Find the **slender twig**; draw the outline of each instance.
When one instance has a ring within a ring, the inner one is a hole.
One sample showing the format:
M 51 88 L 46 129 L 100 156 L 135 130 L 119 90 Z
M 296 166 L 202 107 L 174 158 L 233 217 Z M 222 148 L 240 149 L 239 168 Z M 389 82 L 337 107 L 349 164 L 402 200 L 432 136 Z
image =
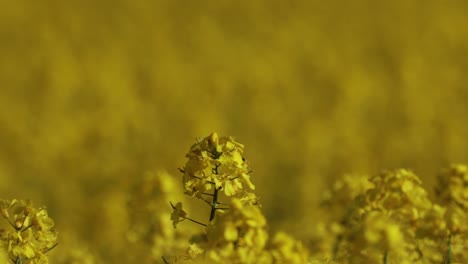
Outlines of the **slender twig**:
M 386 264 L 388 263 L 388 251 L 385 251 L 383 258 L 383 263 Z
M 33 224 L 30 224 L 29 226 L 23 229 L 17 230 L 22 233 L 23 232 L 27 230 L 33 226 Z
M 186 219 L 192 222 L 206 227 L 207 225 L 198 221 L 192 219 L 187 217 L 184 217 L 184 219 Z
M 226 210 L 230 208 L 227 207 L 223 207 L 225 208 L 216 207 L 219 205 L 229 205 L 229 204 L 216 201 L 215 211 L 216 210 Z M 206 203 L 207 204 L 211 206 L 213 206 L 213 202 L 206 199 L 202 197 L 200 199 Z M 212 193 L 211 196 L 214 196 Z
M 49 248 L 48 248 L 42 252 L 44 253 L 44 254 L 50 251 L 56 247 L 57 245 L 58 247 L 58 243 L 55 243 L 54 245 Z
M 165 264 L 169 264 L 169 263 L 164 257 L 163 255 L 162 257 L 161 257 L 163 261 Z
M 206 227 L 207 225 L 203 223 L 198 221 L 185 216 L 179 216 L 182 218 L 198 224 Z M 176 208 L 171 201 L 170 204 L 174 211 L 175 209 L 176 211 Z

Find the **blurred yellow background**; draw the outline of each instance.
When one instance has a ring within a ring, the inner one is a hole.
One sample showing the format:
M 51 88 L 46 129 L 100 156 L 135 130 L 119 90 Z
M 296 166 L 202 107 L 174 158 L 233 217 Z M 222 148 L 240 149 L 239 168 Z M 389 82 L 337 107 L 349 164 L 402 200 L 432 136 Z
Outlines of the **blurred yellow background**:
M 0 25 L 0 190 L 3 198 L 30 198 L 38 205 L 46 205 L 64 242 L 54 251 L 67 251 L 72 243 L 86 247 L 104 263 L 120 263 L 125 255 L 126 203 L 130 186 L 147 171 L 163 169 L 180 178 L 177 168 L 183 166 L 185 154 L 195 139 L 216 131 L 221 135 L 231 135 L 246 146 L 246 157 L 254 171 L 253 178 L 271 229 L 283 229 L 295 235 L 321 217 L 314 210 L 324 189 L 344 173 L 375 173 L 381 169 L 402 167 L 414 170 L 429 188 L 438 170 L 451 162 L 467 162 L 468 108 L 468 31 L 467 2 L 463 1 L 334 1 L 226 1 L 128 1 L 53 0 L 35 1 L 1 1 Z

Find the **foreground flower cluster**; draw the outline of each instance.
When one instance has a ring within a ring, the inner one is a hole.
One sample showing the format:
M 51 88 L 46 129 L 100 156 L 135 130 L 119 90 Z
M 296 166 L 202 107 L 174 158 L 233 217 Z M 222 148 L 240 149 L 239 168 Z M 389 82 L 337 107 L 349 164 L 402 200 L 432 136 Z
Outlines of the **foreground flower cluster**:
M 147 249 L 136 259 L 141 263 L 145 261 L 167 263 L 274 263 L 299 264 L 340 263 L 345 264 L 378 263 L 386 264 L 393 263 L 445 264 L 468 263 L 468 168 L 463 165 L 454 165 L 439 174 L 437 187 L 432 195 L 425 189 L 419 177 L 411 171 L 403 169 L 385 171 L 370 177 L 366 175 L 346 175 L 335 183 L 331 189 L 325 192 L 321 208 L 329 218 L 327 222 L 311 222 L 307 228 L 313 228 L 314 232 L 302 242 L 283 232 L 272 234 L 268 231 L 268 222 L 262 212 L 258 197 L 254 193 L 255 187 L 251 180 L 251 171 L 244 157 L 244 146 L 230 137 L 221 137 L 214 133 L 194 143 L 186 155 L 187 161 L 180 171 L 182 175 L 182 191 L 177 192 L 173 178 L 166 173 L 148 174 L 136 188 L 129 205 L 131 225 L 128 239 L 140 248 Z M 182 192 L 190 199 L 204 203 L 208 206 L 206 217 L 200 219 L 193 206 L 182 196 Z M 189 233 L 183 228 L 188 225 L 199 231 Z M 164 210 L 172 207 L 172 213 Z
M 45 208 L 35 208 L 29 201 L 19 200 L 0 200 L 0 211 L 5 223 L 5 228 L 0 230 L 0 240 L 2 244 L 7 250 L 8 258 L 15 263 L 29 264 L 45 264 L 49 262 L 46 253 L 52 249 L 57 245 L 57 233 L 54 228 L 54 221 L 49 217 Z
M 184 167 L 180 170 L 183 174 L 183 186 L 185 193 L 206 203 L 210 208 L 210 213 L 205 222 L 189 218 L 189 214 L 184 210 L 181 203 L 174 204 L 171 218 L 175 227 L 184 220 L 188 220 L 201 226 L 200 232 L 191 238 L 185 254 L 171 258 L 164 258 L 164 262 L 182 263 L 307 263 L 309 254 L 302 243 L 284 233 L 278 233 L 271 238 L 267 230 L 267 222 L 260 208 L 257 196 L 252 191 L 256 188 L 249 178 L 251 172 L 243 155 L 244 146 L 230 137 L 219 137 L 215 132 L 192 146 L 186 156 L 188 160 Z

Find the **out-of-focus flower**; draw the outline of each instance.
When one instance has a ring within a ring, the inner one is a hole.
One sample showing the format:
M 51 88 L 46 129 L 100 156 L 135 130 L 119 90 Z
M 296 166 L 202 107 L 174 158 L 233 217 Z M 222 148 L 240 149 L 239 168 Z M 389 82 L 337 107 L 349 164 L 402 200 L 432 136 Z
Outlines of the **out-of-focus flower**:
M 392 219 L 400 223 L 405 223 L 414 227 L 419 224 L 424 215 L 432 206 L 427 193 L 423 187 L 420 179 L 413 172 L 403 169 L 387 171 L 370 178 L 375 187 L 367 191 L 365 195 L 357 196 L 359 211 L 361 215 L 371 211 L 381 211 L 386 212 L 391 215 Z
M 353 257 L 357 263 L 365 261 L 370 263 L 385 256 L 389 259 L 390 263 L 405 261 L 417 262 L 421 260 L 423 250 L 427 250 L 435 237 L 428 238 L 430 243 L 422 243 L 422 237 L 428 229 L 436 228 L 443 237 L 444 220 L 439 218 L 441 211 L 439 207 L 434 207 L 422 185 L 421 180 L 413 172 L 403 169 L 385 171 L 368 179 L 374 185 L 365 192 L 359 195 L 350 203 L 349 212 L 343 212 L 343 217 L 339 220 L 342 225 L 344 232 L 336 236 L 333 255 L 341 261 L 345 261 Z M 428 220 L 435 221 L 428 224 Z
M 444 170 L 438 177 L 438 183 L 435 190 L 437 197 L 442 204 L 447 207 L 446 218 L 451 233 L 453 234 L 462 233 L 468 231 L 468 167 L 464 165 L 453 165 L 448 169 Z
M 464 261 L 468 260 L 468 200 L 468 168 L 466 165 L 454 164 L 449 168 L 442 171 L 442 172 L 438 177 L 438 183 L 435 190 L 438 201 L 446 208 L 444 218 L 446 222 L 449 233 L 447 248 L 447 252 L 451 251 L 451 262 Z
M 229 209 L 224 213 L 217 216 L 207 227 L 207 231 L 206 241 L 200 244 L 201 250 L 195 249 L 197 259 L 202 259 L 207 263 L 266 263 L 265 258 L 269 259 L 270 255 L 265 249 L 267 244 L 268 236 L 266 229 L 266 221 L 263 215 L 257 206 L 242 203 L 239 199 L 233 198 Z M 202 249 L 203 253 L 202 256 L 200 253 Z
M 296 240 L 287 234 L 283 232 L 278 232 L 274 237 L 272 241 L 271 246 L 270 252 L 275 263 L 279 263 L 300 264 L 307 263 L 309 259 L 309 253 L 307 249 L 303 245 L 301 242 Z
M 373 183 L 369 181 L 368 175 L 358 175 L 346 174 L 340 179 L 333 183 L 332 188 L 325 191 L 323 196 L 322 205 L 327 206 L 337 206 L 341 209 L 348 207 L 351 202 L 359 195 L 364 194 L 368 190 L 374 187 Z
M 405 246 L 405 241 L 403 233 L 398 224 L 394 222 L 386 215 L 380 212 L 375 211 L 367 214 L 361 223 L 349 233 L 347 239 L 350 258 L 350 263 L 383 263 L 382 260 L 385 256 L 392 261 L 388 263 L 411 263 L 406 255 Z
M 169 202 L 183 199 L 183 195 L 179 193 L 175 177 L 164 171 L 159 171 L 155 173 L 149 172 L 145 173 L 143 177 L 136 182 L 132 190 L 128 203 L 129 229 L 127 233 L 127 237 L 132 247 L 131 262 L 146 263 L 153 263 L 156 261 L 160 262 L 162 256 L 172 260 L 172 256 L 180 254 L 184 251 L 191 233 L 186 230 L 175 229 L 171 220 L 171 211 L 175 220 L 179 222 L 185 220 L 178 217 L 183 213 L 179 210 L 178 215 L 172 211 Z
M 181 201 L 180 203 L 179 201 L 174 207 L 173 205 L 173 211 L 171 215 L 171 219 L 173 223 L 174 228 L 176 228 L 177 224 L 185 220 L 187 216 L 187 213 L 183 210 Z

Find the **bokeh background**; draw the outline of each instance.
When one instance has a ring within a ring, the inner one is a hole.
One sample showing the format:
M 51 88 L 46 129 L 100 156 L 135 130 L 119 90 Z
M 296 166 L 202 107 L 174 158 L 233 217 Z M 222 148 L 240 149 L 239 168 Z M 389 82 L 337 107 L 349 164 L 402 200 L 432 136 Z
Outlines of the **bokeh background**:
M 195 139 L 216 131 L 221 135 L 231 135 L 246 146 L 246 157 L 254 171 L 252 178 L 272 230 L 282 229 L 298 236 L 322 217 L 316 209 L 324 190 L 344 173 L 372 174 L 384 169 L 403 167 L 413 169 L 430 189 L 439 170 L 452 162 L 467 162 L 468 108 L 468 22 L 466 1 L 339 1 L 284 1 L 272 0 L 234 1 L 104 0 L 36 1 L 0 1 L 0 190 L 3 198 L 31 198 L 37 205 L 47 205 L 50 214 L 55 220 L 63 242 L 53 251 L 68 251 L 75 247 L 84 247 L 102 263 L 125 263 L 126 203 L 130 186 L 147 171 L 163 169 L 180 178 L 177 168 L 183 166 L 185 154 Z

